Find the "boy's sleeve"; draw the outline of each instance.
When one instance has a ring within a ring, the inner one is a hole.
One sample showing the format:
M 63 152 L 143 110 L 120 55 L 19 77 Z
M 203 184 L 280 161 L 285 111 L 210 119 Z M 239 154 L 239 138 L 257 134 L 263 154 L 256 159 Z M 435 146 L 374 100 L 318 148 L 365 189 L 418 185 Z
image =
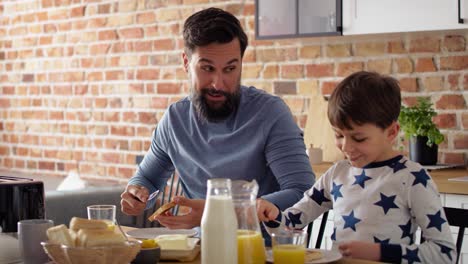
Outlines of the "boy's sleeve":
M 282 212 L 278 216 L 276 220 L 279 222 L 269 221 L 271 222 L 266 223 L 270 230 L 270 231 L 274 231 L 283 226 L 291 227 L 296 229 L 304 227 L 328 210 L 333 209 L 332 200 L 330 192 L 329 184 L 327 184 L 330 180 L 332 168 L 325 173 L 325 174 L 321 176 L 311 188 L 305 192 L 302 199 L 291 207 Z
M 419 226 L 425 240 L 422 244 L 418 245 L 413 242 L 411 245 L 401 245 L 401 263 L 454 263 L 456 260 L 456 250 L 447 220 L 440 200 L 440 196 L 434 182 L 428 174 L 421 166 L 411 170 L 406 183 L 409 208 L 411 208 L 411 219 L 408 219 L 408 225 L 401 227 L 408 231 L 405 233 L 412 238 L 414 234 L 410 232 L 415 229 L 413 225 Z M 382 245 L 382 253 L 391 251 L 390 247 L 395 245 Z M 382 261 L 391 261 L 387 257 L 385 260 L 385 254 L 382 254 Z

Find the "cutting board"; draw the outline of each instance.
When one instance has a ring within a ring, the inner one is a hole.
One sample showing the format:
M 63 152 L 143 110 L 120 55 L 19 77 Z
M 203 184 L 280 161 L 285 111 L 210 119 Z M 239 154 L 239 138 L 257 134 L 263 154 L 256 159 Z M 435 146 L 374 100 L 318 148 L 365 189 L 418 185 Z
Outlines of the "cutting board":
M 323 161 L 330 162 L 335 162 L 344 158 L 342 153 L 335 145 L 335 140 L 334 133 L 328 120 L 327 113 L 328 102 L 324 98 L 319 89 L 314 89 L 311 96 L 307 120 L 304 132 L 304 139 L 307 149 L 312 143 L 314 147 L 322 148 L 323 152 Z

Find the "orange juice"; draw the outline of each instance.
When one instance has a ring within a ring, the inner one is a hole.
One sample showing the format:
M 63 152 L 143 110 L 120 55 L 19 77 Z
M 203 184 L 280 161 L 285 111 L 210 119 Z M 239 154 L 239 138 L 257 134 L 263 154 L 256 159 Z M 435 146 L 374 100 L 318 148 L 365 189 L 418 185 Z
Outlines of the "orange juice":
M 305 247 L 302 245 L 284 244 L 282 245 L 277 245 L 273 246 L 273 259 L 275 264 L 303 264 L 305 261 Z
M 260 233 L 255 231 L 249 230 L 238 230 L 237 233 L 238 255 L 238 264 L 264 264 L 266 261 L 266 257 L 264 243 L 263 238 Z

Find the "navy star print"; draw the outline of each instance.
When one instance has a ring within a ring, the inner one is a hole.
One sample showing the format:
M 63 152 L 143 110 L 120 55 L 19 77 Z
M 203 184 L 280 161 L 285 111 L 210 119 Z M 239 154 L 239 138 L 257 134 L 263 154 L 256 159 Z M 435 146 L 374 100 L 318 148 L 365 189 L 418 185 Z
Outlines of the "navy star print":
M 300 218 L 302 214 L 302 212 L 296 213 L 298 214 L 294 214 L 291 212 L 288 213 L 288 218 L 289 218 L 292 225 L 294 228 L 296 225 L 297 224 L 302 224 L 301 220 L 300 219 Z
M 418 256 L 418 248 L 414 249 L 416 250 L 407 249 L 406 252 L 406 256 L 405 254 L 402 258 L 407 260 L 409 264 L 411 264 L 415 262 L 421 262 L 421 261 Z
M 336 228 L 337 230 L 336 226 L 333 230 L 333 232 L 331 236 L 331 240 L 336 241 Z
M 320 191 L 314 187 L 313 189 L 313 193 L 311 197 L 318 205 L 322 205 L 323 202 L 327 202 L 331 201 L 329 199 L 325 197 L 324 193 L 324 189 L 320 190 Z
M 343 184 L 338 185 L 333 182 L 333 186 L 331 192 L 332 196 L 333 195 L 335 202 L 339 197 L 343 197 L 342 192 L 341 194 L 340 190 L 343 185 Z
M 352 184 L 354 185 L 356 184 L 360 185 L 364 190 L 365 186 L 365 181 L 370 180 L 371 178 L 365 175 L 365 170 L 363 170 L 361 174 L 353 177 L 357 178 L 356 179 L 354 183 Z
M 398 162 L 392 164 L 393 172 L 395 173 L 408 167 L 405 166 L 405 164 L 407 161 L 405 160 L 404 162 L 400 162 L 396 161 Z
M 428 217 L 430 221 L 427 227 L 428 228 L 434 227 L 438 229 L 440 231 L 442 231 L 442 225 L 447 221 L 441 217 L 441 211 L 439 210 L 436 214 L 432 215 L 428 214 L 427 217 Z
M 378 238 L 374 236 L 373 239 L 374 237 L 374 241 L 375 243 L 388 244 L 390 243 L 390 239 L 381 240 Z
M 375 203 L 374 204 L 382 207 L 384 211 L 385 215 L 391 208 L 400 208 L 394 203 L 396 196 L 397 195 L 389 196 L 388 197 L 382 193 L 380 193 L 381 199 L 381 200 Z
M 350 228 L 356 231 L 356 224 L 362 220 L 355 217 L 354 216 L 354 211 L 355 210 L 351 211 L 350 215 L 346 216 L 344 215 L 342 216 L 345 222 L 344 228 L 342 229 Z
M 402 230 L 403 232 L 401 237 L 402 239 L 406 237 L 406 236 L 410 238 L 411 242 L 412 241 L 411 226 L 411 220 L 412 219 L 408 220 L 407 224 L 403 225 L 399 225 L 399 226 Z
M 423 185 L 425 187 L 427 187 L 427 182 L 430 178 L 427 174 L 424 169 L 422 169 L 418 172 L 411 172 L 415 177 L 415 179 L 413 183 L 413 186 L 419 184 L 419 183 Z
M 446 254 L 450 260 L 452 260 L 452 256 L 450 252 L 452 251 L 452 249 L 441 244 L 437 243 L 436 243 L 441 249 L 441 253 Z

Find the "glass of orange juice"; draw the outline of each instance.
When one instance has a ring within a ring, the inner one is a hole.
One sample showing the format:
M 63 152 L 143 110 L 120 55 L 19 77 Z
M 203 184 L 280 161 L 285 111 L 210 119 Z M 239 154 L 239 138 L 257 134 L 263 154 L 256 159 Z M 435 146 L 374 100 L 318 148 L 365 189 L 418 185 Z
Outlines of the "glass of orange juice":
M 249 230 L 243 229 L 241 230 L 237 230 L 238 254 L 238 264 L 264 264 L 266 261 L 266 256 L 263 237 L 259 231 Z
M 115 227 L 116 211 L 116 206 L 114 205 L 89 205 L 91 206 L 87 206 L 87 209 L 88 219 L 92 219 L 101 220 L 107 223 L 108 227 L 109 230 L 114 231 Z
M 271 234 L 273 251 L 273 259 L 275 264 L 303 264 L 305 261 L 305 255 L 307 236 L 307 232 L 304 230 L 283 230 Z

